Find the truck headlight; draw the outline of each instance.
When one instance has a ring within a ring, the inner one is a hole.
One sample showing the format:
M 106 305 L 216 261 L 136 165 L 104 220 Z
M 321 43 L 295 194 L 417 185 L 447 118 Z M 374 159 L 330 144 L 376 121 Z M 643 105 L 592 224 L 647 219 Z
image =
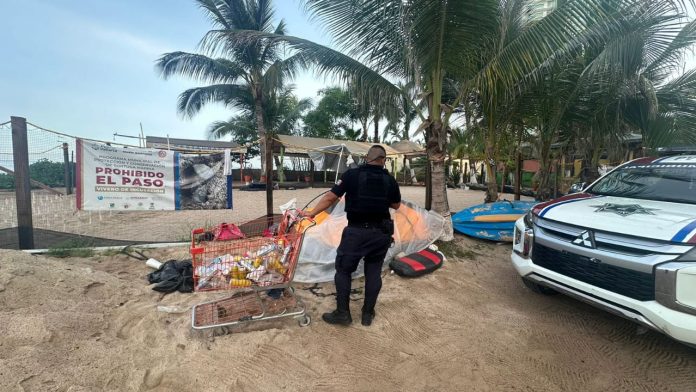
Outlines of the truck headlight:
M 524 221 L 523 219 L 526 228 L 533 228 L 533 224 L 534 218 L 533 213 L 534 212 L 530 211 L 524 216 Z
M 657 266 L 655 272 L 655 294 L 657 302 L 669 308 L 683 312 L 696 315 L 696 248 L 694 248 L 674 261 Z
M 531 211 L 523 217 L 523 227 L 516 225 L 515 229 L 513 247 L 516 253 L 523 257 L 527 258 L 530 256 L 534 241 L 533 220 L 532 212 Z

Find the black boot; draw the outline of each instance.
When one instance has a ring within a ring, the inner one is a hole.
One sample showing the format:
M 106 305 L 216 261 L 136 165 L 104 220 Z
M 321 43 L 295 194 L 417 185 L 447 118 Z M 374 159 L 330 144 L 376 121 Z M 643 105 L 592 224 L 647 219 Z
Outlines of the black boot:
M 323 314 L 322 319 L 326 322 L 330 324 L 335 324 L 342 325 L 346 326 L 352 324 L 352 319 L 351 315 L 349 311 L 341 310 L 336 309 L 332 312 Z
M 364 309 L 362 311 L 362 315 L 361 324 L 364 326 L 370 326 L 375 316 L 375 314 L 374 310 L 368 311 Z

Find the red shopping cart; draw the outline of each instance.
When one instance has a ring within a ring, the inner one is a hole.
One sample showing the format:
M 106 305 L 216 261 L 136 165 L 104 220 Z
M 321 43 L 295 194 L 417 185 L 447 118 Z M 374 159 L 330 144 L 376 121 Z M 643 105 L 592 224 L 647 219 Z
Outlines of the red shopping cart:
M 198 292 L 223 291 L 231 291 L 232 295 L 226 298 L 195 305 L 192 310 L 192 329 L 202 329 L 237 325 L 250 322 L 290 317 L 298 319 L 301 326 L 308 326 L 311 320 L 301 299 L 295 296 L 294 290 L 291 285 L 299 257 L 300 251 L 306 230 L 315 224 L 312 220 L 302 217 L 297 210 L 288 210 L 280 218 L 273 221 L 265 218 L 235 226 L 242 235 L 236 235 L 234 240 L 218 241 L 214 232 L 198 229 L 193 230 L 191 248 L 194 284 L 194 290 Z

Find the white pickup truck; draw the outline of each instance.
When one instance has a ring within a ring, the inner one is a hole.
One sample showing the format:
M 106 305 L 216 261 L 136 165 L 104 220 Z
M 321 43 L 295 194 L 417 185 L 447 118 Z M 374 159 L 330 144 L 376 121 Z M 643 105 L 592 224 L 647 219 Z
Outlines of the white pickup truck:
M 535 206 L 530 213 L 516 222 L 512 256 L 513 264 L 527 286 L 535 292 L 546 294 L 560 292 L 637 322 L 690 345 L 696 345 L 696 155 L 681 155 L 658 158 L 641 158 L 619 166 L 581 192 Z

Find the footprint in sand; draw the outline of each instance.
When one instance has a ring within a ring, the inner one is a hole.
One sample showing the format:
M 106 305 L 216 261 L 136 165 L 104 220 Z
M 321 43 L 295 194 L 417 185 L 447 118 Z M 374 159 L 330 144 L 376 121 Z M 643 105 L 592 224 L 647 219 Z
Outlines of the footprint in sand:
M 91 300 L 101 300 L 105 299 L 106 295 L 105 290 L 105 284 L 100 282 L 93 282 L 84 287 L 83 292 L 84 295 Z
M 164 376 L 164 373 L 160 371 L 152 369 L 147 369 L 145 373 L 143 381 L 140 387 L 141 391 L 149 390 L 157 387 L 161 384 Z
M 131 337 L 134 329 L 137 325 L 141 318 L 136 316 L 134 316 L 127 319 L 123 325 L 119 327 L 116 333 L 117 338 L 126 340 Z

